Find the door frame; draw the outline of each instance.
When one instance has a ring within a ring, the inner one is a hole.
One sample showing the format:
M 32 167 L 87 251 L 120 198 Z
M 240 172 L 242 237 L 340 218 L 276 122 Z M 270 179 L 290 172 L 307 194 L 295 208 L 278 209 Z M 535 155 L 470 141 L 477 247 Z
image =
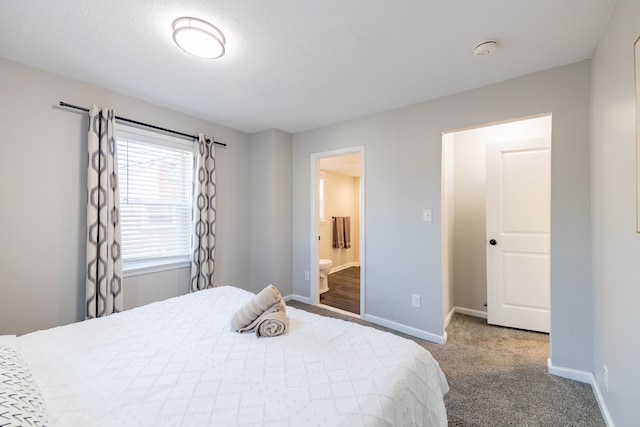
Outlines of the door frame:
M 310 270 L 309 284 L 310 292 L 310 302 L 314 305 L 318 305 L 320 300 L 318 284 L 319 272 L 319 252 L 318 247 L 319 225 L 319 175 L 320 173 L 319 162 L 321 158 L 334 157 L 346 154 L 360 153 L 360 189 L 359 212 L 359 252 L 360 274 L 360 318 L 363 319 L 365 314 L 365 297 L 366 293 L 365 270 L 365 205 L 365 145 L 358 146 L 321 152 L 311 153 L 310 158 L 310 192 L 311 196 L 310 211 L 310 231 L 309 240 L 310 256 L 309 260 Z
M 516 117 L 498 121 L 467 127 L 448 130 L 443 130 L 442 135 L 442 163 L 444 166 L 446 160 L 454 161 L 456 155 L 452 152 L 448 152 L 445 148 L 445 144 L 449 135 L 470 130 L 476 130 L 499 125 L 506 125 L 537 118 L 548 117 L 551 121 L 551 130 L 550 134 L 552 151 L 553 153 L 553 112 L 547 112 L 528 116 Z M 454 177 L 444 173 L 445 170 L 443 166 L 443 172 L 441 186 L 443 220 L 441 224 L 441 235 L 443 239 L 446 235 L 448 245 L 453 245 L 454 225 L 451 234 L 447 233 L 444 227 L 446 222 L 454 218 L 444 217 L 452 214 L 446 207 L 445 199 L 451 196 L 447 185 Z M 450 307 L 443 307 L 443 331 L 446 338 L 446 328 L 456 312 L 487 319 L 488 315 L 488 307 L 484 311 L 456 306 L 453 302 L 449 302 Z M 443 272 L 442 277 L 442 301 L 444 306 L 445 298 L 445 292 L 453 296 L 453 282 L 450 276 L 445 274 L 445 268 L 449 271 L 449 264 L 453 261 L 452 254 L 443 250 L 441 253 L 442 257 Z M 550 285 L 550 298 L 553 299 L 553 283 L 551 280 Z M 551 193 L 553 193 L 554 183 L 552 178 L 551 183 Z M 552 317 L 552 305 L 550 305 L 549 312 Z M 549 336 L 551 337 L 552 329 L 550 324 Z M 455 187 L 451 190 L 455 193 Z M 443 248 L 445 244 L 443 240 L 442 244 Z

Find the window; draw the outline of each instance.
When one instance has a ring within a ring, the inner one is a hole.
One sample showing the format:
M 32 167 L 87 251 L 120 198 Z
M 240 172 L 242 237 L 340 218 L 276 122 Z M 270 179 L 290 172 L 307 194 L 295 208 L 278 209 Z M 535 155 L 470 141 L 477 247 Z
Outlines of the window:
M 190 257 L 191 234 L 192 142 L 119 124 L 116 132 L 118 155 L 119 184 L 120 195 L 123 270 L 131 275 L 138 273 L 162 270 L 188 264 Z
M 325 178 L 325 174 L 321 172 L 320 174 L 319 183 L 319 220 L 321 221 L 325 221 L 325 207 L 324 198 L 325 200 L 324 194 Z

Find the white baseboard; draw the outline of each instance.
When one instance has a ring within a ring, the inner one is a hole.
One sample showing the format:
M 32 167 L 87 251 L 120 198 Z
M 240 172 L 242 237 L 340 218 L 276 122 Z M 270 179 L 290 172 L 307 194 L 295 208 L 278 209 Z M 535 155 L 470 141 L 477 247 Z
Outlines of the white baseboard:
M 609 427 L 615 427 L 602 393 L 593 373 L 569 368 L 554 366 L 549 358 L 547 360 L 548 368 L 548 372 L 553 375 L 585 383 L 590 384 L 594 393 L 597 402 L 605 423 Z
M 355 318 L 360 319 L 360 315 L 344 310 L 334 307 L 320 303 L 317 306 L 327 310 L 342 314 L 351 317 Z
M 362 317 L 363 320 L 398 331 L 419 338 L 439 344 L 444 344 L 446 341 L 446 336 L 437 335 L 405 325 L 367 314 Z
M 593 380 L 593 374 L 589 372 L 585 371 L 578 370 L 570 368 L 566 368 L 552 365 L 550 357 L 547 359 L 548 371 L 550 374 L 569 379 L 585 383 L 592 384 Z
M 351 262 L 349 263 L 338 266 L 332 267 L 332 268 L 329 274 L 331 274 L 348 268 L 355 267 L 359 267 L 361 263 L 357 262 Z
M 311 298 L 298 295 L 294 294 L 290 294 L 282 298 L 286 302 L 292 300 L 296 301 L 310 305 L 312 305 L 312 303 Z
M 456 307 L 455 307 L 451 309 L 451 310 L 445 318 L 444 323 L 444 330 L 448 326 L 452 319 L 456 311 Z
M 596 380 L 594 376 L 592 375 L 593 382 L 591 384 L 597 402 L 604 420 L 607 427 L 615 427 L 614 423 L 608 410 L 608 408 L 605 402 L 604 397 Z
M 463 308 L 462 307 L 454 306 L 445 318 L 444 321 L 444 330 L 448 326 L 452 319 L 455 313 L 459 313 L 468 315 L 481 318 L 487 319 L 487 312 Z M 445 332 L 445 339 L 446 337 L 446 330 Z
M 487 312 L 478 310 L 470 309 L 465 308 L 456 306 L 457 307 L 454 307 L 455 312 L 472 316 L 487 319 L 488 315 Z
M 362 316 L 359 316 L 349 312 L 320 304 L 317 306 L 324 308 L 354 317 L 407 334 L 419 338 L 440 344 L 445 344 L 447 339 L 446 331 L 444 336 L 437 335 L 408 326 L 371 315 L 366 314 Z M 292 300 L 307 304 L 312 305 L 311 298 L 293 294 L 283 297 L 284 302 Z

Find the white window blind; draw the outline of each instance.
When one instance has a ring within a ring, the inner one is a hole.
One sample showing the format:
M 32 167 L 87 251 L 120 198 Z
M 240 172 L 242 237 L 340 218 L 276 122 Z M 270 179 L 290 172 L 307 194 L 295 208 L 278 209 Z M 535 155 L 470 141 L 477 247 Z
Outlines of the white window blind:
M 192 155 L 190 143 L 178 142 L 173 138 L 140 130 L 126 131 L 123 126 L 117 130 L 118 152 L 118 164 L 120 188 L 123 270 L 130 270 L 189 261 L 191 239 Z

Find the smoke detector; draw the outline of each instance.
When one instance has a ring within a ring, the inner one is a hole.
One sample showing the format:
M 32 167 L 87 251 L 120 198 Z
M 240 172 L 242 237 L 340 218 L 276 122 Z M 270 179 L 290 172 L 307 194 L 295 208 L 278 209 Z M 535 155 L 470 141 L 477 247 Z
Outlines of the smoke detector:
M 494 40 L 488 40 L 480 43 L 476 45 L 473 49 L 473 53 L 475 57 L 483 57 L 488 56 L 492 54 L 496 51 L 498 43 Z

